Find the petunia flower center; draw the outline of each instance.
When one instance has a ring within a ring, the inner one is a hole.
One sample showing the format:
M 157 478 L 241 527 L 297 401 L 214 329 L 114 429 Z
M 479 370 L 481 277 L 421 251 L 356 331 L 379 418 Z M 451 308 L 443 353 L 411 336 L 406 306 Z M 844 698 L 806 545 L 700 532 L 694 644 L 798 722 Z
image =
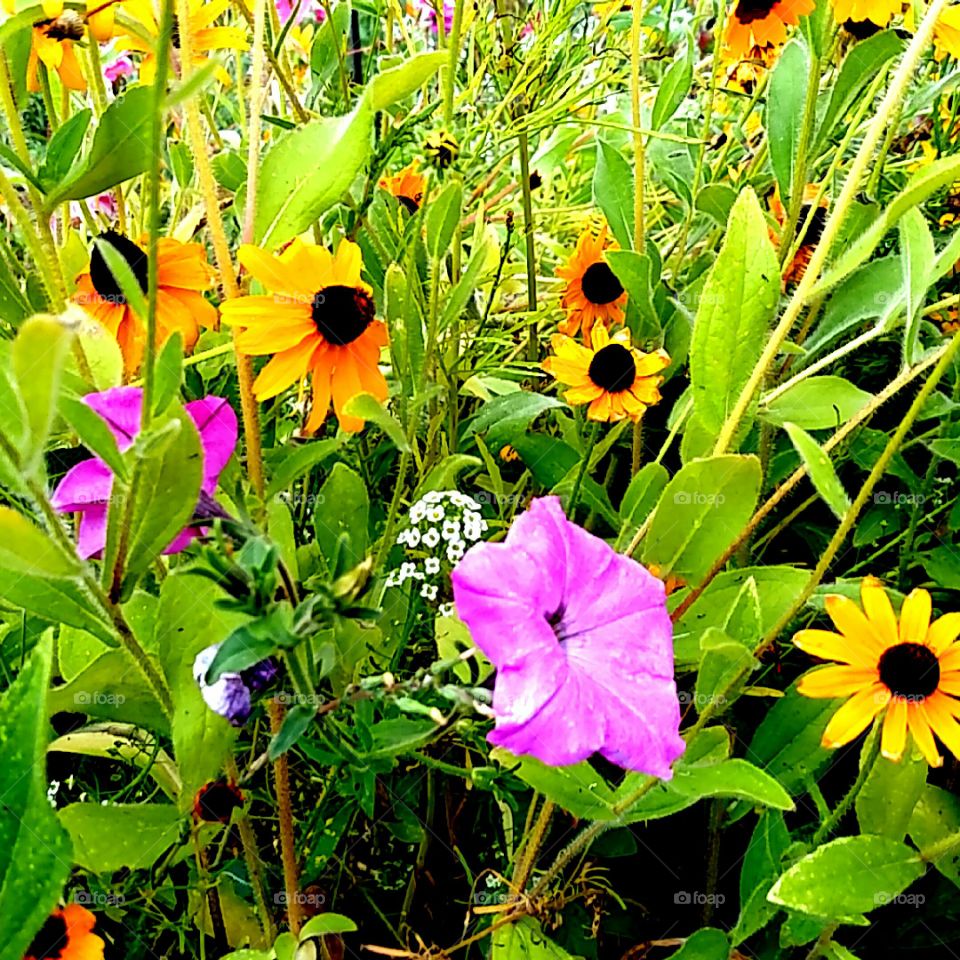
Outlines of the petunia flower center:
M 588 369 L 588 376 L 593 383 L 605 391 L 613 393 L 630 389 L 636 378 L 636 363 L 630 350 L 620 344 L 611 343 L 597 351 L 592 360 Z
M 50 916 L 37 934 L 26 952 L 27 956 L 32 957 L 36 960 L 60 960 L 68 944 L 67 925 L 62 915 L 58 913 Z
M 738 21 L 743 24 L 748 24 L 758 20 L 763 20 L 769 15 L 779 0 L 740 0 L 736 8 L 735 16 Z
M 596 305 L 608 304 L 618 299 L 624 292 L 624 288 L 607 263 L 603 261 L 598 261 L 589 266 L 584 272 L 581 282 L 583 293 L 587 300 Z
M 880 680 L 889 690 L 895 696 L 909 700 L 921 700 L 927 698 L 937 690 L 940 679 L 940 666 L 936 654 L 926 645 L 909 642 L 898 644 L 887 649 L 880 658 L 879 665 Z
M 137 244 L 118 232 L 110 230 L 101 234 L 98 239 L 107 243 L 120 254 L 132 272 L 142 292 L 146 293 L 148 284 L 148 256 Z M 116 304 L 125 304 L 126 300 L 120 287 L 96 244 L 91 254 L 90 269 L 90 277 L 95 290 L 103 299 Z
M 334 285 L 326 287 L 315 293 L 312 303 L 312 318 L 319 332 L 327 342 L 336 346 L 345 346 L 357 340 L 366 330 L 375 318 L 375 305 L 371 297 L 361 289 L 343 285 Z
M 564 628 L 563 619 L 566 611 L 565 607 L 562 603 L 554 612 L 546 617 L 547 622 L 553 631 L 558 641 L 562 644 L 566 639 L 566 632 Z

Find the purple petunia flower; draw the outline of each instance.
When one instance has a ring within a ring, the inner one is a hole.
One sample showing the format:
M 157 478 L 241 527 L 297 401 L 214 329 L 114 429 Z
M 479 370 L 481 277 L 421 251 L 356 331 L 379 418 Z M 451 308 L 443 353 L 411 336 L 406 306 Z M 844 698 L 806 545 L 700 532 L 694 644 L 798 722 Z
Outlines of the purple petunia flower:
M 210 709 L 224 717 L 235 727 L 243 726 L 252 711 L 252 694 L 260 691 L 274 679 L 278 672 L 277 663 L 270 657 L 239 673 L 229 672 L 221 674 L 213 684 L 206 684 L 205 676 L 221 645 L 215 644 L 205 648 L 197 654 L 193 666 L 193 676 L 199 687 L 204 700 Z
M 679 735 L 680 712 L 673 671 L 672 625 L 666 609 L 664 585 L 640 565 L 566 519 L 558 497 L 535 499 L 528 510 L 514 521 L 504 542 L 473 545 L 452 573 L 456 611 L 469 628 L 475 643 L 498 668 L 494 693 L 495 727 L 487 737 L 492 744 L 559 766 L 579 762 L 595 752 L 623 767 L 669 780 L 672 763 L 686 747 Z
M 77 552 L 85 559 L 100 555 L 105 545 L 108 507 L 111 496 L 113 476 L 108 464 L 95 457 L 79 463 L 68 471 L 52 494 L 51 503 L 61 513 L 81 512 Z M 200 495 L 200 504 L 208 504 L 216 488 L 219 476 L 231 456 L 237 440 L 237 417 L 228 402 L 220 397 L 208 396 L 185 405 L 185 409 L 198 429 L 203 452 L 203 477 Z M 87 394 L 83 399 L 106 423 L 116 439 L 121 452 L 129 449 L 140 429 L 142 389 L 134 387 L 117 387 L 98 393 Z M 182 531 L 163 552 L 174 553 L 183 550 L 202 530 L 191 525 Z M 217 512 L 206 508 L 202 516 L 209 516 Z

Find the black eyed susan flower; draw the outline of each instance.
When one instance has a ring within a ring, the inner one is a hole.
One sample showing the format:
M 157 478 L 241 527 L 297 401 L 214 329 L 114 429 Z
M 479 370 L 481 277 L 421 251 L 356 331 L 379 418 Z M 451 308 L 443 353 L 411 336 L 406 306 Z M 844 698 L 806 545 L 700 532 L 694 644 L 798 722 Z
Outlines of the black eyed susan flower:
M 74 50 L 74 43 L 83 39 L 85 31 L 83 19 L 76 11 L 65 9 L 61 0 L 48 0 L 43 5 L 45 18 L 33 24 L 32 43 L 27 66 L 27 89 L 34 93 L 40 90 L 38 71 L 41 62 L 47 70 L 56 70 L 63 85 L 69 90 L 86 91 L 86 83 Z
M 417 212 L 422 201 L 426 185 L 425 177 L 417 171 L 418 163 L 415 161 L 393 176 L 381 178 L 378 185 L 382 189 L 392 194 L 407 210 L 411 215 Z
M 960 59 L 960 4 L 955 4 L 947 7 L 940 16 L 934 28 L 934 55 L 937 62 L 942 61 L 947 55 Z
M 92 932 L 96 922 L 96 916 L 79 904 L 73 903 L 54 910 L 28 948 L 23 960 L 104 960 L 104 941 Z
M 423 150 L 427 159 L 432 165 L 441 170 L 449 168 L 456 160 L 460 149 L 458 141 L 448 132 L 444 130 L 432 132 L 425 140 Z
M 237 297 L 221 304 L 223 323 L 244 328 L 237 339 L 239 349 L 250 355 L 274 355 L 261 370 L 253 387 L 258 401 L 273 397 L 311 374 L 314 400 L 305 428 L 307 434 L 315 432 L 325 420 L 332 400 L 341 428 L 355 433 L 363 428 L 364 421 L 343 412 L 349 400 L 363 391 L 370 393 L 383 403 L 387 397 L 387 384 L 378 366 L 380 350 L 387 342 L 386 326 L 376 319 L 371 287 L 361 280 L 362 258 L 359 246 L 344 238 L 333 256 L 326 248 L 296 240 L 276 257 L 249 243 L 241 246 L 237 256 L 243 266 L 271 295 Z
M 592 334 L 592 347 L 582 346 L 571 338 L 560 334 L 554 336 L 551 342 L 555 355 L 545 360 L 542 367 L 569 388 L 565 393 L 565 400 L 572 404 L 589 404 L 587 415 L 589 419 L 600 421 L 639 420 L 647 407 L 660 401 L 659 385 L 664 378 L 658 374 L 670 364 L 670 358 L 662 349 L 647 355 L 632 347 L 627 330 L 619 331 L 611 337 L 605 327 L 598 325 Z
M 774 52 L 785 44 L 787 37 L 787 27 L 797 25 L 801 16 L 811 13 L 815 6 L 813 0 L 738 0 L 728 15 L 724 39 L 724 57 L 728 62 L 751 58 L 759 54 L 767 63 Z
M 812 655 L 839 663 L 813 670 L 801 678 L 797 691 L 811 698 L 849 698 L 829 721 L 821 741 L 826 748 L 836 748 L 854 740 L 882 713 L 881 751 L 889 760 L 899 761 L 906 747 L 908 730 L 921 754 L 932 767 L 942 763 L 934 738 L 934 734 L 956 758 L 960 753 L 960 645 L 960 613 L 948 613 L 931 622 L 931 598 L 927 591 L 915 588 L 905 600 L 898 620 L 881 582 L 869 576 L 861 582 L 861 607 L 849 598 L 833 595 L 826 597 L 826 610 L 839 633 L 817 629 L 801 630 L 794 638 L 795 645 Z
M 171 238 L 160 238 L 158 248 L 157 339 L 160 345 L 178 330 L 182 334 L 185 348 L 191 349 L 197 340 L 200 326 L 214 326 L 217 316 L 215 309 L 201 293 L 213 285 L 217 276 L 207 262 L 205 253 L 201 244 L 185 244 Z M 121 348 L 127 373 L 135 372 L 141 362 L 146 334 L 145 322 L 131 308 L 98 249 L 94 245 L 88 271 L 77 278 L 77 291 L 73 299 L 116 338 Z M 110 230 L 100 235 L 99 240 L 107 243 L 123 257 L 144 293 L 147 289 L 148 273 L 148 254 L 136 243 L 116 231 Z
M 885 27 L 893 17 L 902 12 L 905 6 L 903 0 L 832 0 L 834 17 L 837 22 L 845 25 L 847 20 L 857 22 L 861 31 L 865 29 L 863 24 L 868 21 L 880 28 Z
M 229 823 L 234 809 L 242 808 L 244 801 L 243 792 L 232 782 L 224 780 L 210 781 L 198 790 L 194 798 L 193 813 L 196 820 L 210 822 Z
M 556 269 L 556 275 L 567 282 L 560 302 L 567 313 L 567 318 L 557 326 L 562 333 L 573 337 L 581 328 L 586 340 L 597 322 L 606 327 L 623 322 L 627 295 L 622 285 L 604 258 L 605 250 L 616 249 L 616 243 L 607 239 L 607 228 L 605 224 L 597 234 L 589 225 L 581 234 L 575 250 L 566 263 Z

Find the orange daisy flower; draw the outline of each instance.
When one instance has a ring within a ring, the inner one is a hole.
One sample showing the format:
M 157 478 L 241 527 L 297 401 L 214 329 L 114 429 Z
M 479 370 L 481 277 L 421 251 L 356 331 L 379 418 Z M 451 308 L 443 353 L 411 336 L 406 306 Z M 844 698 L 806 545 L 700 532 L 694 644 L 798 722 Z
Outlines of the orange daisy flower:
M 542 367 L 560 382 L 571 387 L 565 393 L 565 400 L 572 404 L 589 403 L 587 418 L 599 421 L 640 420 L 647 407 L 660 401 L 659 385 L 663 379 L 658 373 L 670 364 L 670 358 L 662 349 L 647 355 L 632 347 L 628 331 L 622 330 L 611 336 L 603 325 L 597 325 L 593 332 L 590 346 L 585 346 L 562 334 L 554 335 L 551 340 L 555 355 L 544 360 Z
M 818 668 L 801 677 L 797 692 L 812 698 L 849 698 L 832 717 L 822 737 L 823 746 L 831 749 L 851 742 L 882 714 L 881 751 L 886 758 L 898 762 L 905 751 L 908 730 L 920 752 L 932 767 L 943 764 L 934 740 L 934 733 L 954 756 L 960 758 L 960 643 L 960 613 L 948 613 L 931 622 L 932 603 L 928 591 L 915 588 L 904 601 L 898 622 L 891 603 L 880 581 L 870 576 L 861 581 L 861 607 L 849 598 L 832 594 L 826 598 L 826 611 L 839 633 L 814 628 L 797 632 L 793 642 L 805 652 L 840 664 Z
M 729 62 L 756 57 L 769 62 L 771 51 L 783 46 L 787 38 L 787 26 L 797 26 L 800 16 L 811 13 L 815 7 L 813 0 L 739 0 L 728 15 L 725 32 L 723 57 Z
M 589 339 L 592 330 L 597 320 L 605 327 L 623 322 L 627 295 L 622 285 L 602 256 L 606 249 L 616 249 L 616 243 L 607 239 L 607 228 L 605 224 L 597 235 L 588 225 L 579 238 L 576 248 L 566 265 L 556 268 L 556 276 L 568 280 L 560 302 L 567 312 L 567 319 L 557 326 L 561 333 L 572 336 L 582 329 L 585 339 Z
M 325 248 L 296 239 L 277 257 L 249 244 L 239 247 L 239 262 L 271 295 L 238 297 L 224 302 L 220 307 L 224 324 L 244 328 L 236 340 L 240 350 L 251 355 L 273 355 L 254 382 L 254 393 L 260 401 L 274 396 L 311 374 L 314 401 L 304 431 L 314 433 L 326 419 L 331 399 L 341 428 L 352 433 L 363 429 L 364 421 L 343 412 L 350 398 L 367 391 L 384 403 L 388 394 L 386 381 L 378 366 L 381 347 L 387 344 L 386 326 L 376 318 L 371 286 L 361 281 L 362 257 L 358 244 L 342 239 L 335 255 Z
M 104 960 L 104 940 L 92 933 L 97 918 L 80 904 L 72 903 L 64 907 L 55 909 L 34 938 L 23 960 L 47 960 L 52 957 L 61 960 Z
M 199 244 L 185 244 L 169 238 L 160 238 L 158 248 L 157 345 L 165 342 L 173 332 L 180 331 L 186 349 L 191 349 L 197 341 L 200 326 L 215 326 L 218 312 L 201 294 L 213 286 L 217 276 L 207 262 L 203 247 Z M 72 298 L 116 338 L 123 354 L 126 373 L 130 376 L 141 364 L 146 334 L 145 322 L 131 308 L 98 249 L 94 246 L 88 271 L 77 278 L 77 291 Z M 147 253 L 129 238 L 111 230 L 100 235 L 99 240 L 110 244 L 126 261 L 145 294 L 147 289 L 148 267 Z
M 417 212 L 422 201 L 426 185 L 425 178 L 417 171 L 418 165 L 416 160 L 392 177 L 384 177 L 379 180 L 379 187 L 391 193 L 407 210 L 411 215 Z

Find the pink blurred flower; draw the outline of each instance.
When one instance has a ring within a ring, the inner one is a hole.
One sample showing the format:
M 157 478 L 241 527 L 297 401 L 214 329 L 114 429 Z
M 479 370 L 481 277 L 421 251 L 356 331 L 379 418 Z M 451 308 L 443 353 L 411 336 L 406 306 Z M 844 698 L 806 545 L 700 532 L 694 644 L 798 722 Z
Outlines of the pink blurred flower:
M 325 19 L 325 11 L 320 0 L 301 0 L 299 7 L 299 19 L 303 20 L 311 17 L 318 23 Z M 296 0 L 275 0 L 275 6 L 281 23 L 286 23 L 298 7 Z
M 420 19 L 428 23 L 433 31 L 437 32 L 436 4 L 429 0 L 410 0 L 407 10 L 412 14 L 418 15 Z M 452 29 L 455 7 L 455 0 L 443 0 L 444 22 L 445 33 L 449 33 Z
M 60 513 L 81 513 L 77 551 L 83 559 L 99 556 L 105 547 L 107 516 L 112 490 L 113 475 L 107 464 L 94 456 L 72 467 L 59 483 L 51 498 L 51 503 Z M 237 418 L 229 403 L 220 397 L 208 396 L 185 405 L 185 410 L 198 428 L 203 452 L 203 478 L 200 495 L 207 516 L 223 514 L 212 500 L 219 476 L 231 456 L 237 440 Z M 121 453 L 132 445 L 140 429 L 142 389 L 137 387 L 117 387 L 98 393 L 87 394 L 83 399 L 106 423 L 116 439 Z M 168 554 L 182 551 L 202 531 L 200 527 L 188 526 L 163 551 Z
M 535 499 L 527 511 L 515 519 L 503 543 L 480 543 L 470 548 L 451 575 L 457 612 L 477 645 L 497 667 L 493 704 L 497 721 L 487 740 L 516 754 L 529 754 L 548 764 L 561 766 L 580 762 L 596 752 L 622 767 L 668 780 L 672 775 L 671 764 L 686 747 L 679 735 L 680 709 L 674 678 L 672 632 L 663 583 L 637 563 L 567 519 L 557 496 Z
M 103 70 L 104 77 L 109 83 L 114 83 L 121 78 L 127 78 L 133 75 L 134 71 L 134 64 L 132 58 L 125 54 L 122 54 L 106 65 Z

